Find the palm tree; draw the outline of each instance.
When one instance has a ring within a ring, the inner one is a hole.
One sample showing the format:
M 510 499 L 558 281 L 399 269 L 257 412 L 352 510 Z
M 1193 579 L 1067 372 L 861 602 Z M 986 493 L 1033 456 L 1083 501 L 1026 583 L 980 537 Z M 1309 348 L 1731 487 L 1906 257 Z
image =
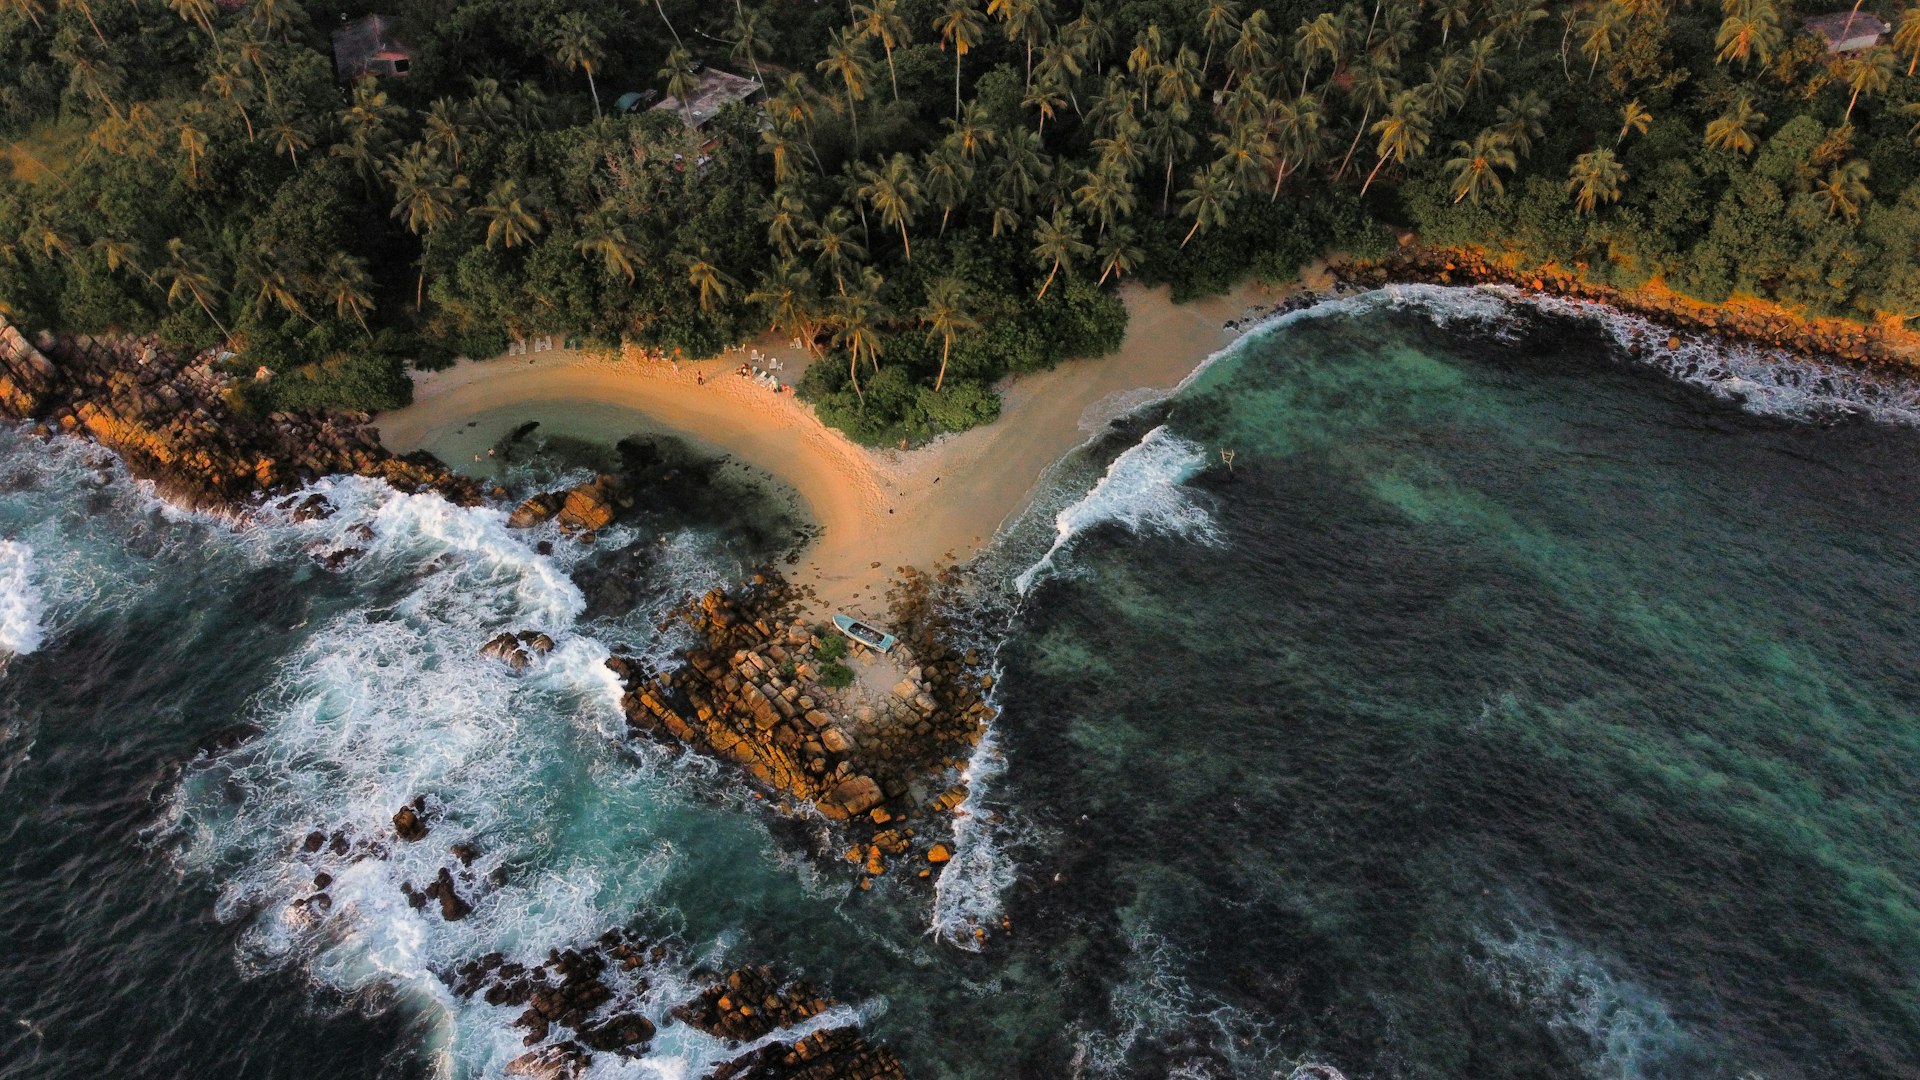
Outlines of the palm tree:
M 1238 33 L 1226 56 L 1229 77 L 1225 83 L 1228 88 L 1245 81 L 1252 76 L 1274 68 L 1274 37 L 1268 29 L 1268 12 L 1263 8 L 1257 8 L 1241 22 Z
M 442 97 L 432 103 L 422 122 L 422 136 L 427 147 L 436 153 L 444 153 L 456 168 L 460 163 L 464 147 L 464 135 L 459 106 L 451 99 Z
M 1920 64 L 1920 5 L 1909 5 L 1899 18 L 1891 40 L 1894 48 L 1909 57 L 1909 67 L 1906 74 L 1911 78 Z
M 1877 47 L 1843 61 L 1842 69 L 1851 94 L 1842 123 L 1843 127 L 1850 122 L 1851 113 L 1862 95 L 1873 96 L 1883 92 L 1890 86 L 1895 70 L 1894 59 L 1890 49 Z
M 986 26 L 984 18 L 971 0 L 946 0 L 944 8 L 933 24 L 935 30 L 940 34 L 942 51 L 952 45 L 955 59 L 954 72 L 955 116 L 961 116 L 961 64 L 964 57 L 980 40 L 985 32 Z
M 923 168 L 925 193 L 929 201 L 941 208 L 942 214 L 939 235 L 943 235 L 952 210 L 965 200 L 974 172 L 973 167 L 966 162 L 953 147 L 943 144 L 926 155 Z
M 1072 193 L 1076 203 L 1081 210 L 1098 223 L 1096 238 L 1104 237 L 1110 227 L 1133 212 L 1136 202 L 1132 183 L 1122 169 L 1110 166 L 1098 166 L 1084 171 L 1082 184 Z
M 1319 99 L 1309 93 L 1292 102 L 1276 102 L 1270 107 L 1266 123 L 1278 161 L 1270 202 L 1275 201 L 1285 178 L 1300 167 L 1317 160 L 1322 152 Z
M 849 352 L 849 375 L 864 414 L 864 393 L 858 381 L 857 372 L 863 353 L 876 373 L 878 369 L 877 356 L 884 351 L 878 327 L 880 312 L 878 292 L 882 282 L 877 272 L 867 266 L 861 276 L 861 287 L 851 292 L 843 292 L 835 305 L 834 319 L 836 326 L 833 343 Z
M 864 48 L 864 41 L 845 28 L 837 28 L 832 34 L 825 58 L 816 64 L 816 71 L 839 76 L 843 83 L 856 150 L 859 144 L 859 131 L 857 121 L 857 102 L 865 98 L 869 67 Z
M 468 185 L 467 177 L 453 173 L 432 148 L 424 143 L 411 144 L 403 157 L 389 159 L 387 177 L 395 189 L 395 204 L 389 216 L 402 218 L 404 226 L 413 234 L 424 238 L 416 292 L 416 311 L 423 305 L 427 249 L 436 230 L 456 219 Z
M 867 256 L 866 249 L 853 238 L 853 219 L 843 206 L 835 204 L 824 217 L 810 224 L 805 246 L 817 253 L 816 266 L 834 279 L 838 293 L 843 296 L 847 294 L 846 279 Z
M 1056 85 L 1051 85 L 1047 79 L 1037 84 L 1033 84 L 1023 98 L 1022 105 L 1036 110 L 1038 114 L 1037 132 L 1044 134 L 1044 128 L 1047 121 L 1056 115 L 1057 110 L 1066 104 L 1066 97 Z
M 1197 149 L 1198 139 L 1189 127 L 1163 111 L 1151 115 L 1145 133 L 1146 143 L 1156 159 L 1164 159 L 1165 163 L 1162 200 L 1160 210 L 1163 217 L 1167 212 L 1174 170 L 1177 160 L 1186 158 Z
M 985 107 L 976 101 L 969 103 L 959 115 L 944 122 L 949 131 L 944 141 L 957 151 L 962 161 L 971 162 L 996 141 L 996 131 L 989 122 Z
M 1705 144 L 1710 147 L 1729 150 L 1742 155 L 1751 154 L 1757 145 L 1756 130 L 1766 119 L 1766 114 L 1754 108 L 1750 97 L 1744 93 L 1734 101 L 1731 109 L 1707 124 L 1705 131 Z
M 1371 131 L 1379 137 L 1377 162 L 1364 184 L 1360 194 L 1364 196 L 1383 166 L 1390 160 L 1401 163 L 1424 152 L 1431 137 L 1431 122 L 1424 110 L 1416 91 L 1402 90 L 1395 96 L 1386 115 L 1374 124 Z
M 865 182 L 855 191 L 856 196 L 875 209 L 885 224 L 898 228 L 902 238 L 905 258 L 911 261 L 911 252 L 906 223 L 923 202 L 919 181 L 911 159 L 904 152 L 896 152 L 879 170 L 863 163 L 858 167 L 856 175 Z
M 1000 143 L 1000 153 L 993 166 L 992 194 L 996 210 L 1017 211 L 1023 215 L 1029 210 L 1033 197 L 1052 175 L 1052 163 L 1036 133 L 1020 127 L 1010 132 Z M 996 214 L 996 223 L 1011 223 L 1002 215 Z
M 324 295 L 334 303 L 337 315 L 343 319 L 351 313 L 371 342 L 372 336 L 363 315 L 375 306 L 371 296 L 372 281 L 363 259 L 337 251 L 327 261 L 319 277 L 319 285 Z
M 532 195 L 522 190 L 516 178 L 506 178 L 495 183 L 489 190 L 483 203 L 470 209 L 469 214 L 486 219 L 488 223 L 485 238 L 486 248 L 491 249 L 497 239 L 509 250 L 518 244 L 529 242 L 542 231 L 543 226 L 535 214 L 540 202 Z
M 205 86 L 218 97 L 234 106 L 243 120 L 249 143 L 255 141 L 254 129 L 245 105 L 245 97 L 252 91 L 252 83 L 242 75 L 238 67 L 222 67 L 209 76 Z
M 574 245 L 583 256 L 600 258 L 609 277 L 623 275 L 630 286 L 635 280 L 635 263 L 639 253 L 618 224 L 601 221 Z
M 1550 114 L 1550 109 L 1538 92 L 1529 91 L 1523 95 L 1510 95 L 1506 103 L 1498 108 L 1496 128 L 1521 158 L 1529 157 L 1534 140 L 1544 133 L 1543 122 Z
M 807 209 L 804 201 L 795 187 L 784 185 L 777 188 L 760 213 L 760 220 L 766 222 L 768 242 L 778 252 L 781 259 L 790 259 L 801 243 L 799 227 L 806 218 Z
M 42 29 L 38 18 L 45 10 L 38 0 L 5 0 L 4 7 L 13 11 L 18 15 L 27 17 L 33 24 L 36 30 Z
M 1622 109 L 1623 124 L 1616 138 L 1617 147 L 1630 132 L 1645 134 L 1648 130 L 1653 119 L 1651 113 L 1644 108 L 1637 98 L 1628 102 Z
M 1602 148 L 1580 155 L 1570 168 L 1568 188 L 1574 194 L 1577 212 L 1584 214 L 1591 213 L 1601 204 L 1617 201 L 1627 177 L 1626 170 L 1616 159 L 1611 148 Z
M 77 10 L 82 14 L 92 29 L 99 43 L 104 46 L 107 42 L 99 28 L 91 10 L 90 0 L 56 0 L 56 7 L 61 10 Z
M 744 60 L 753 68 L 755 81 L 766 86 L 758 61 L 772 54 L 772 46 L 761 33 L 761 14 L 757 11 L 747 12 L 739 0 L 735 0 L 737 17 L 730 31 L 736 40 L 729 56 L 737 61 Z
M 1587 81 L 1591 82 L 1601 60 L 1612 55 L 1619 45 L 1627 27 L 1627 12 L 1616 0 L 1607 0 L 1595 8 L 1591 16 L 1578 22 L 1574 28 L 1580 35 L 1579 49 L 1590 61 Z
M 1441 28 L 1440 45 L 1445 48 L 1451 29 L 1466 26 L 1473 5 L 1472 0 L 1433 0 L 1431 6 L 1432 16 Z
M 1103 271 L 1096 285 L 1103 285 L 1109 276 L 1123 277 L 1134 269 L 1145 256 L 1135 241 L 1133 229 L 1120 225 L 1107 233 L 1096 246 L 1096 258 Z
M 289 314 L 313 322 L 300 295 L 304 285 L 311 283 L 304 267 L 299 261 L 271 251 L 264 251 L 243 260 L 240 270 L 244 276 L 252 279 L 255 284 L 254 308 L 262 312 L 271 305 L 276 305 Z
M 570 11 L 560 17 L 548 40 L 555 61 L 570 72 L 583 70 L 588 80 L 596 117 L 602 115 L 593 73 L 605 57 L 604 35 L 584 12 Z
M 696 253 L 678 257 L 686 270 L 688 285 L 697 292 L 700 309 L 704 312 L 711 311 L 713 303 L 726 300 L 729 288 L 737 286 L 737 282 L 718 267 L 712 260 L 711 253 L 702 244 Z
M 1035 245 L 1030 252 L 1040 265 L 1052 265 L 1036 299 L 1043 299 L 1061 266 L 1091 254 L 1091 247 L 1081 240 L 1081 230 L 1068 211 L 1063 208 L 1055 211 L 1051 217 L 1040 219 L 1034 230 Z
M 669 51 L 665 64 L 656 74 L 664 81 L 668 95 L 680 104 L 684 126 L 690 130 L 696 126 L 691 109 L 691 102 L 700 85 L 691 70 L 692 57 L 683 47 L 677 46 Z
M 855 28 L 862 40 L 877 40 L 882 44 L 888 66 L 895 102 L 900 99 L 896 71 L 893 60 L 893 49 L 911 43 L 911 26 L 899 12 L 899 0 L 871 0 L 854 6 Z
M 169 280 L 167 299 L 170 305 L 178 305 L 185 297 L 193 299 L 225 338 L 231 338 L 231 333 L 213 312 L 209 302 L 215 290 L 213 279 L 198 256 L 188 247 L 183 239 L 176 237 L 166 243 L 169 264 L 159 270 L 158 276 Z
M 1336 68 L 1343 53 L 1346 34 L 1342 19 L 1332 12 L 1323 12 L 1311 20 L 1303 20 L 1295 33 L 1293 54 L 1301 69 L 1301 94 L 1306 94 L 1308 82 L 1319 59 L 1325 57 Z
M 1394 75 L 1392 66 L 1367 62 L 1351 71 L 1352 80 L 1347 93 L 1350 101 L 1363 104 L 1363 114 L 1335 175 L 1336 179 L 1343 177 L 1362 138 L 1366 135 L 1373 112 L 1386 106 L 1403 87 Z
M 1829 171 L 1827 177 L 1815 186 L 1814 194 L 1824 204 L 1829 217 L 1844 216 L 1850 225 L 1857 220 L 1862 206 L 1871 196 L 1867 183 L 1870 173 L 1868 163 L 1855 158 Z
M 213 40 L 214 36 L 211 23 L 218 10 L 213 0 L 167 0 L 168 5 L 182 20 L 196 24 Z M 85 7 L 77 3 L 76 6 Z
M 1237 0 L 1206 0 L 1200 12 L 1200 28 L 1202 37 L 1206 42 L 1206 51 L 1201 64 L 1201 77 L 1203 81 L 1211 62 L 1211 58 L 1217 47 L 1228 43 L 1238 36 L 1241 26 L 1239 15 L 1240 6 Z
M 1151 22 L 1138 33 L 1133 46 L 1127 56 L 1126 67 L 1139 86 L 1141 107 L 1143 111 L 1150 107 L 1149 95 L 1152 81 L 1162 63 L 1165 50 L 1165 38 L 1157 23 Z
M 181 120 L 178 130 L 178 140 L 180 148 L 188 156 L 192 181 L 197 184 L 198 180 L 198 164 L 200 157 L 206 153 L 208 146 L 208 138 L 204 131 L 196 126 L 192 118 Z
M 978 329 L 980 323 L 967 311 L 967 295 L 965 287 L 959 279 L 950 276 L 937 279 L 928 286 L 925 304 L 914 313 L 928 331 L 926 340 L 930 342 L 937 337 L 942 340 L 942 357 L 934 389 L 936 393 L 942 389 L 953 340 L 957 335 Z
M 274 113 L 269 131 L 274 141 L 275 153 L 287 153 L 295 169 L 299 167 L 298 152 L 310 149 L 312 144 L 310 134 L 298 119 L 285 113 Z
M 1766 64 L 1783 37 L 1779 22 L 1779 14 L 1774 0 L 1721 0 L 1724 17 L 1715 39 L 1717 63 L 1739 61 L 1744 67 L 1752 58 Z
M 759 287 L 745 296 L 746 302 L 764 306 L 773 329 L 809 340 L 814 336 L 814 312 L 817 302 L 812 289 L 812 277 L 806 270 L 799 268 L 791 258 L 782 258 L 775 264 L 772 273 L 762 273 Z
M 1511 171 L 1517 167 L 1517 160 L 1512 150 L 1495 130 L 1482 130 L 1470 141 L 1455 141 L 1454 148 L 1456 156 L 1446 162 L 1446 166 L 1453 174 L 1452 187 L 1455 193 L 1454 204 L 1470 199 L 1477 205 L 1483 193 L 1490 191 L 1496 195 L 1503 193 L 1504 186 L 1498 171 L 1503 168 Z
M 1232 177 L 1237 187 L 1242 193 L 1264 187 L 1268 170 L 1274 158 L 1273 149 L 1263 127 L 1248 121 L 1235 122 L 1226 132 L 1214 132 L 1209 139 L 1220 152 L 1215 163 Z
M 1198 232 L 1226 224 L 1228 210 L 1239 195 L 1238 190 L 1217 163 L 1193 174 L 1193 185 L 1180 193 L 1183 200 L 1182 213 L 1193 218 L 1193 224 L 1180 245 L 1183 249 Z

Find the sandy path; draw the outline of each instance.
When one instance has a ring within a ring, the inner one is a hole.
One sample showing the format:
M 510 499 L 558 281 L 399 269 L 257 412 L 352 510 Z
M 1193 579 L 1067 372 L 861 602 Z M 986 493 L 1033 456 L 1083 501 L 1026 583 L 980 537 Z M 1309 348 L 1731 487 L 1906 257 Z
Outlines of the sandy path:
M 471 417 L 521 404 L 609 403 L 645 414 L 650 426 L 722 449 L 792 485 L 823 532 L 790 577 L 816 590 L 820 608 L 881 616 L 886 585 L 902 565 L 930 568 L 971 557 L 1026 506 L 1043 471 L 1089 437 L 1082 420 L 1097 425 L 1134 391 L 1171 388 L 1236 335 L 1221 325 L 1277 297 L 1250 285 L 1230 295 L 1175 307 L 1164 289 L 1124 289 L 1130 320 L 1123 347 L 1110 357 L 1074 361 L 1003 384 L 1004 410 L 998 421 L 911 451 L 868 450 L 823 425 L 798 398 L 733 375 L 744 353 L 695 363 L 563 350 L 459 364 L 445 371 L 416 374 L 414 404 L 377 418 L 385 444 L 400 453 L 423 448 L 443 453 Z M 807 358 L 784 343 L 761 341 L 754 347 L 783 359 L 783 381 L 796 380 Z

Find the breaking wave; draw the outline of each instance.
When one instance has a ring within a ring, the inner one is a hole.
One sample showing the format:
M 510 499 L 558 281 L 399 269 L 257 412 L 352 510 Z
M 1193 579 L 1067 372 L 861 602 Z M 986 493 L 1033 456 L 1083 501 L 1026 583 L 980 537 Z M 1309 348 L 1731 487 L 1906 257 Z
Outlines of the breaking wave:
M 0 654 L 23 655 L 35 652 L 45 640 L 43 621 L 45 602 L 37 584 L 33 548 L 14 540 L 0 540 Z
M 1115 458 L 1100 481 L 1082 499 L 1060 511 L 1055 520 L 1055 537 L 1049 550 L 1014 580 L 1017 593 L 1027 595 L 1042 574 L 1056 569 L 1056 559 L 1079 535 L 1102 523 L 1115 522 L 1136 533 L 1177 535 L 1211 543 L 1219 539 L 1212 516 L 1183 483 L 1209 464 L 1206 449 L 1161 427 L 1154 428 L 1139 443 Z

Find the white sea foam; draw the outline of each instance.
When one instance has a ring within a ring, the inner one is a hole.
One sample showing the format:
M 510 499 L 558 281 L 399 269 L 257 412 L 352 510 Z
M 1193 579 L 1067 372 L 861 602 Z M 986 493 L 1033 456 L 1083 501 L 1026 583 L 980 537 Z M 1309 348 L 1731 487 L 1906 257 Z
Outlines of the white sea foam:
M 1484 931 L 1477 936 L 1478 954 L 1468 958 L 1468 967 L 1515 1006 L 1531 1010 L 1596 1080 L 1636 1080 L 1647 1075 L 1666 1075 L 1675 1058 L 1687 1056 L 1694 1043 L 1650 990 L 1613 974 L 1605 960 L 1546 929 L 1510 925 L 1498 932 Z
M 1059 512 L 1055 520 L 1055 541 L 1045 554 L 1014 581 L 1018 594 L 1027 595 L 1041 574 L 1054 570 L 1057 558 L 1081 534 L 1102 523 L 1118 523 L 1134 533 L 1177 535 L 1205 542 L 1216 542 L 1219 538 L 1212 516 L 1183 483 L 1209 464 L 1205 449 L 1161 426 L 1151 430 L 1141 442 L 1116 457 L 1098 483 L 1080 500 Z
M 38 584 L 33 549 L 25 544 L 11 540 L 0 540 L 0 653 L 22 655 L 34 652 L 42 644 L 45 634 L 43 623 L 45 603 Z
M 494 949 L 520 962 L 539 962 L 549 948 L 583 944 L 647 911 L 654 922 L 675 922 L 658 894 L 698 857 L 682 831 L 709 770 L 690 770 L 664 755 L 621 756 L 610 744 L 625 734 L 618 683 L 604 665 L 609 650 L 577 625 L 586 601 L 557 560 L 536 554 L 528 533 L 508 530 L 500 509 L 456 507 L 435 495 L 402 495 L 376 481 L 342 477 L 313 485 L 336 509 L 332 516 L 298 523 L 277 508 L 261 513 L 256 530 L 273 558 L 301 559 L 311 551 L 359 551 L 344 570 L 381 602 L 339 612 L 316 626 L 249 710 L 258 738 L 186 779 L 170 806 L 170 836 L 183 869 L 216 882 L 219 917 L 242 925 L 242 957 L 258 968 L 297 965 L 337 991 L 390 991 L 441 1019 L 431 1041 L 444 1076 L 494 1076 L 526 1050 L 510 1022 L 519 1011 L 453 998 L 439 974 Z M 620 1008 L 649 1016 L 661 1029 L 644 1060 L 595 1055 L 594 1076 L 696 1077 L 744 1051 L 668 1020 L 668 1009 L 697 992 L 690 959 L 681 957 L 637 973 L 608 972 Z M 557 647 L 518 675 L 477 648 L 501 630 L 547 632 Z M 434 902 L 415 910 L 400 887 L 431 884 L 444 867 L 473 911 L 457 923 L 442 919 Z M 661 586 L 663 594 L 713 577 L 691 544 L 654 566 L 691 579 Z M 396 838 L 391 816 L 424 795 L 429 835 L 411 844 Z M 318 918 L 302 906 L 323 871 L 331 907 Z M 861 1017 L 840 1006 L 780 1039 Z M 668 645 L 638 638 L 628 644 L 664 660 Z M 303 838 L 316 829 L 328 838 L 319 852 L 305 852 Z M 350 848 L 344 857 L 330 848 L 337 832 Z M 464 866 L 454 847 L 472 848 Z
M 961 775 L 969 791 L 953 826 L 952 857 L 936 879 L 930 931 L 941 940 L 968 951 L 981 951 L 983 942 L 976 929 L 993 930 L 1002 910 L 1002 896 L 1017 878 L 1018 867 L 1008 850 L 1007 836 L 982 809 L 1006 766 L 995 730 L 989 725 Z

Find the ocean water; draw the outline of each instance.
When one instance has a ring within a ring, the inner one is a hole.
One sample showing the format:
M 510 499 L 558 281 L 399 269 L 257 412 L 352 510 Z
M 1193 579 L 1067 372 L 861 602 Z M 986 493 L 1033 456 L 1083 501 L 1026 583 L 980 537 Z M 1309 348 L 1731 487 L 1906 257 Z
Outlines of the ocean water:
M 976 569 L 969 620 L 994 654 L 1002 715 L 967 771 L 974 791 L 935 889 L 888 877 L 866 894 L 823 823 L 779 818 L 717 766 L 625 739 L 603 660 L 615 650 L 667 662 L 678 642 L 658 624 L 677 599 L 783 557 L 808 527 L 778 495 L 713 497 L 723 467 L 666 440 L 625 449 L 644 496 L 591 550 L 504 529 L 503 516 L 347 479 L 319 484 L 339 512 L 304 523 L 272 509 L 241 525 L 168 511 L 95 449 L 0 436 L 0 1077 L 495 1077 L 521 1049 L 511 1010 L 451 998 L 438 975 L 490 949 L 533 959 L 622 925 L 675 945 L 633 997 L 656 1020 L 712 970 L 751 961 L 815 980 L 918 1078 L 1900 1077 L 1920 1062 L 1920 646 L 1913 641 L 1920 439 L 1911 389 L 1668 336 L 1647 325 L 1485 290 L 1401 289 L 1328 305 L 1272 323 L 1060 465 L 1034 509 Z M 596 1056 L 594 1076 L 695 1078 L 736 1050 L 666 1026 L 645 1060 Z M 585 475 L 618 451 L 555 442 L 505 468 L 519 489 Z M 495 632 L 546 631 L 559 647 L 519 678 L 475 652 Z M 452 924 L 405 901 L 443 867 L 456 868 L 474 914 Z M 392 839 L 390 815 L 424 795 L 431 833 L 415 845 Z

